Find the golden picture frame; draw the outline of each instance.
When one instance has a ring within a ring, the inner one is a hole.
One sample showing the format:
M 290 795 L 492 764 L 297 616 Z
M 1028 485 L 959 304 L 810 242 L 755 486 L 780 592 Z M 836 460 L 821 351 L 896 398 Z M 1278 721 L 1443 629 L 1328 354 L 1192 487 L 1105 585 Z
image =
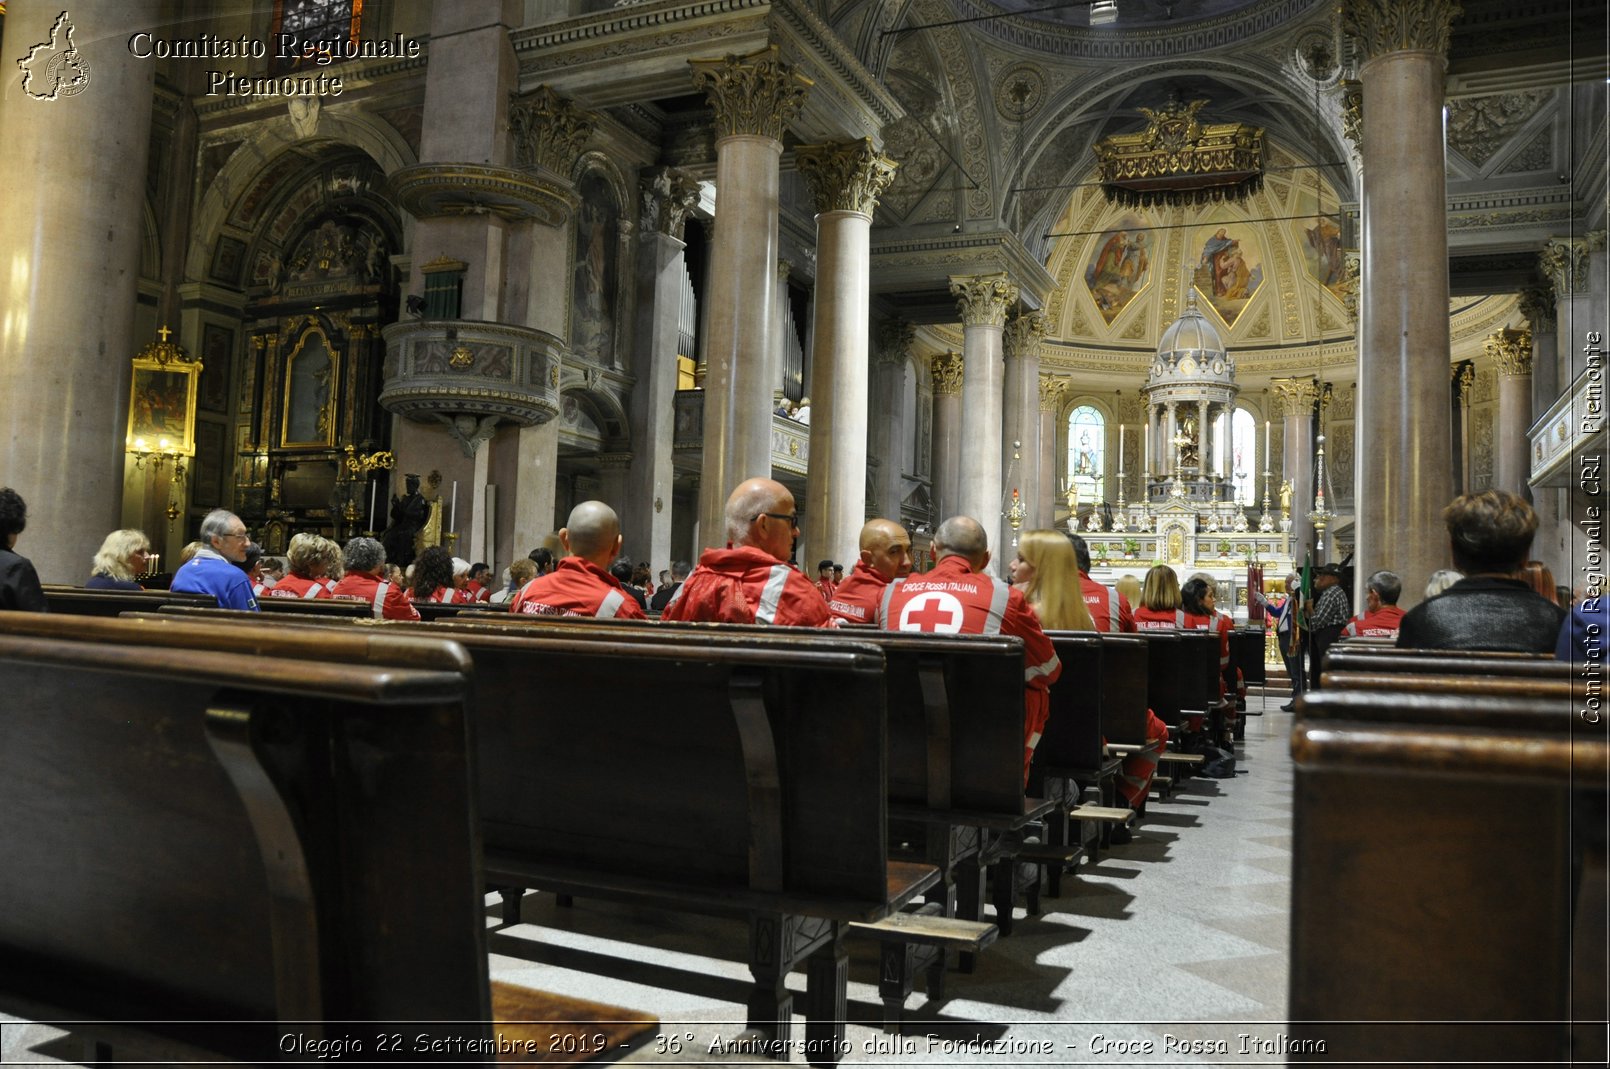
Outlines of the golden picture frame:
M 190 457 L 195 455 L 195 423 L 199 382 L 203 364 L 136 358 L 132 363 L 126 448 L 132 451 L 149 451 Z

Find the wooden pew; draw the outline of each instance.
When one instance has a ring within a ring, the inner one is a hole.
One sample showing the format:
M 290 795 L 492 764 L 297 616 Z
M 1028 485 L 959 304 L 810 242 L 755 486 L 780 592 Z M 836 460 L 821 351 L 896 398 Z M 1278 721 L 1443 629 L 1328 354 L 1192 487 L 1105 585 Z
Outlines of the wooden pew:
M 443 619 L 453 619 L 462 613 L 483 614 L 489 613 L 501 615 L 507 615 L 507 602 L 495 605 L 488 603 L 462 603 L 446 604 L 426 601 L 412 603 L 425 622 Z
M 487 983 L 478 829 L 464 704 L 467 656 L 451 642 L 413 640 L 406 652 L 429 670 L 338 664 L 273 656 L 226 638 L 226 650 L 163 648 L 142 643 L 151 628 L 126 621 L 0 613 L 0 670 L 6 743 L 0 750 L 0 811 L 6 812 L 5 861 L 0 871 L 0 1009 L 89 1036 L 91 1061 L 127 1044 L 164 1061 L 234 1059 L 255 1063 L 331 1050 L 372 1061 L 492 1062 L 494 1013 L 531 1017 L 534 993 Z M 639 1015 L 624 1028 L 599 1026 L 611 1044 L 654 1023 Z M 497 1031 L 536 1042 L 554 1031 L 504 1026 Z
M 1105 687 L 1104 645 L 1098 632 L 1048 632 L 1063 670 L 1050 690 L 1050 714 L 1031 769 L 1030 792 L 1057 804 L 1047 821 L 1047 843 L 1054 847 L 1072 842 L 1071 827 L 1078 828 L 1077 845 L 1095 860 L 1107 825 L 1128 822 L 1132 815 L 1127 808 L 1114 807 L 1114 781 L 1120 761 L 1107 755 L 1103 741 L 1102 727 Z M 1048 863 L 1049 893 L 1059 896 L 1062 871 L 1068 863 Z
M 1230 637 L 1231 661 L 1233 668 L 1240 672 L 1242 681 L 1249 691 L 1255 685 L 1259 687 L 1262 695 L 1267 682 L 1267 668 L 1265 660 L 1266 632 L 1260 627 L 1239 627 L 1232 631 Z M 1240 710 L 1234 737 L 1239 740 L 1244 738 L 1247 715 L 1262 716 L 1262 709 L 1249 709 Z
M 187 605 L 197 607 L 217 607 L 216 599 L 208 595 L 170 592 L 163 590 L 104 590 L 52 584 L 43 586 L 48 612 L 68 615 L 114 617 L 126 611 L 141 609 L 154 611 L 165 605 Z
M 1290 1009 L 1295 1060 L 1372 1062 L 1604 1062 L 1605 804 L 1610 759 L 1603 719 L 1585 719 L 1586 690 L 1556 681 L 1532 681 L 1549 692 L 1516 696 L 1509 678 L 1442 677 L 1442 692 L 1402 674 L 1403 690 L 1347 689 L 1347 679 L 1305 696 L 1292 742 L 1296 768 Z M 1598 1024 L 1574 1032 L 1572 987 L 1593 994 Z M 1324 1054 L 1299 1046 L 1325 1040 Z
M 284 616 L 314 616 L 341 619 L 356 619 L 373 618 L 372 608 L 368 602 L 330 599 L 313 599 L 264 597 L 258 599 L 260 612 L 274 617 Z M 215 602 L 209 608 L 218 609 Z

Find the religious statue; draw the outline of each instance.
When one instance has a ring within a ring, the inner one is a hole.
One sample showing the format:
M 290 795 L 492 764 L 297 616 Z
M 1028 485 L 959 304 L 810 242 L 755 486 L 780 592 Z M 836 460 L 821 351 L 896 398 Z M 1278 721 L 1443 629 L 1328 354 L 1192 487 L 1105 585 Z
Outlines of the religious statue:
M 429 505 L 419 491 L 420 477 L 411 473 L 405 475 L 405 492 L 402 496 L 392 495 L 390 510 L 390 522 L 380 537 L 386 551 L 387 561 L 405 569 L 413 562 L 415 555 L 415 539 L 428 518 L 430 511 Z
M 1290 481 L 1283 481 L 1280 487 L 1279 494 L 1281 511 L 1283 515 L 1289 515 L 1291 510 L 1291 505 L 1293 493 L 1293 488 Z
M 432 471 L 427 479 L 425 499 L 428 504 L 428 517 L 415 539 L 416 550 L 421 553 L 428 547 L 442 545 L 442 503 L 440 495 L 441 474 L 437 471 Z

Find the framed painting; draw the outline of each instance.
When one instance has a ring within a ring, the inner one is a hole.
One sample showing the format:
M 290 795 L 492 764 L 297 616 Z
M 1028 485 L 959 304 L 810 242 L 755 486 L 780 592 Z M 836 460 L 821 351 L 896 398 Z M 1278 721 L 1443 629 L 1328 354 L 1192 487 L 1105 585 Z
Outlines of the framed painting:
M 131 449 L 161 450 L 185 456 L 193 456 L 195 452 L 195 423 L 200 365 L 192 363 L 168 362 L 137 358 L 133 361 L 126 446 Z
M 282 377 L 282 400 L 280 446 L 284 448 L 329 447 L 335 445 L 337 388 L 339 382 L 340 354 L 317 322 L 310 322 L 302 331 L 285 362 Z

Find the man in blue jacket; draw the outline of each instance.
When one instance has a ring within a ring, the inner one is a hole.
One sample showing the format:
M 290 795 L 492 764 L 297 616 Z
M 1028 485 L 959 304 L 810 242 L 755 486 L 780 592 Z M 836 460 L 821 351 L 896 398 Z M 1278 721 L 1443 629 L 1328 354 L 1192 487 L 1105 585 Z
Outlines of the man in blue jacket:
M 215 509 L 202 520 L 199 538 L 203 546 L 190 561 L 180 567 L 169 589 L 177 592 L 203 593 L 215 597 L 220 607 L 258 611 L 248 575 L 240 565 L 245 559 L 250 541 L 243 520 L 226 509 Z

